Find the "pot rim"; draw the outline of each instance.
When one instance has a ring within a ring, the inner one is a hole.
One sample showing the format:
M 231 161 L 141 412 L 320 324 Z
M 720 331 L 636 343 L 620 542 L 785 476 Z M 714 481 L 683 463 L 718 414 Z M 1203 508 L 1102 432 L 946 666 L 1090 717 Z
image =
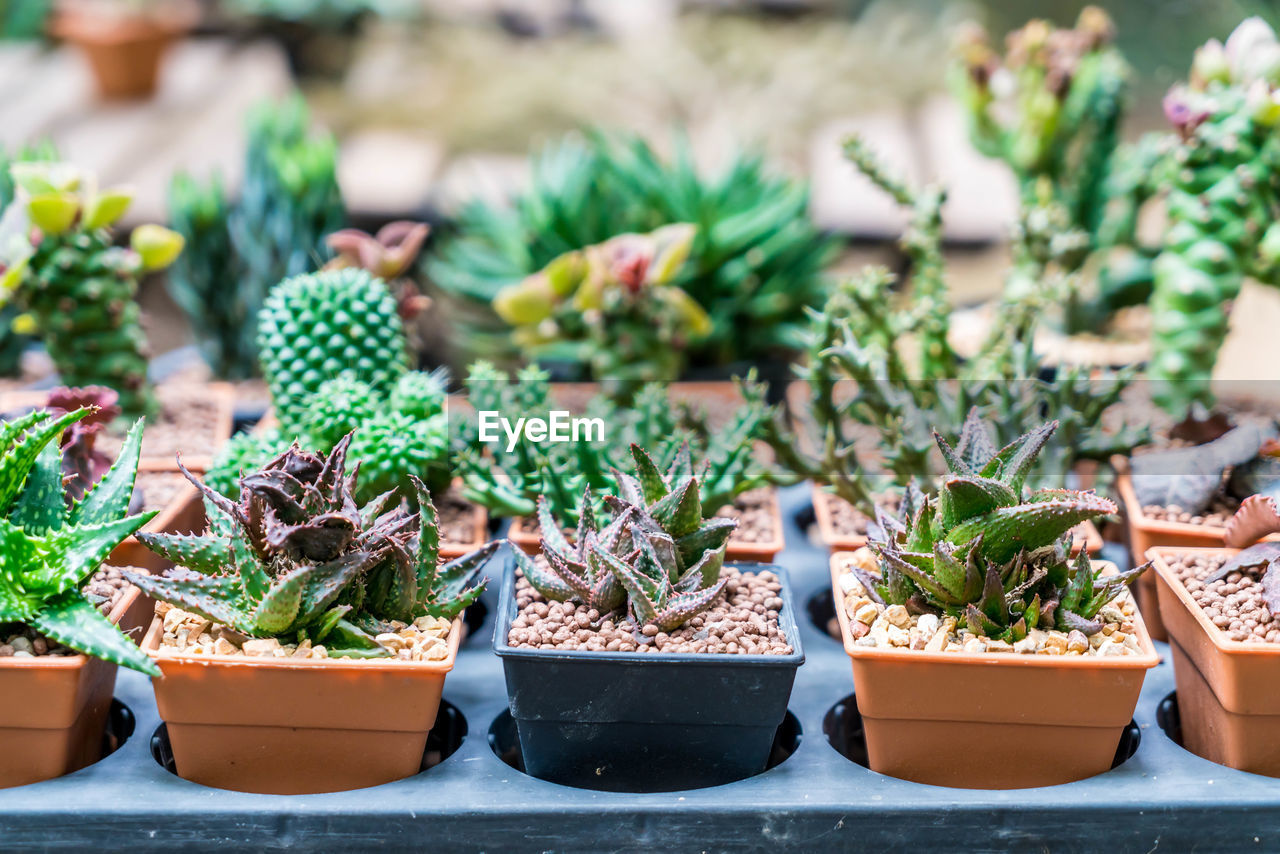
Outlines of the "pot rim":
M 773 655 L 734 653 L 665 653 L 657 654 L 638 652 L 514 648 L 508 644 L 507 638 L 515 613 L 515 558 L 509 554 L 505 562 L 493 636 L 493 651 L 501 658 L 533 660 L 554 660 L 577 659 L 599 662 L 674 664 L 698 666 L 723 666 L 728 663 L 739 662 L 783 668 L 797 668 L 805 659 L 789 577 L 786 569 L 773 564 L 744 561 L 727 562 L 725 566 L 733 566 L 745 571 L 767 570 L 777 574 L 781 584 L 779 596 L 784 601 L 778 620 L 779 629 L 785 633 L 793 649 L 790 655 Z
M 68 656 L 34 656 L 30 658 L 9 656 L 0 659 L 0 668 L 25 669 L 77 669 L 83 667 L 93 656 L 78 652 Z M 141 594 L 141 590 L 131 584 L 107 616 L 113 625 L 118 625 L 121 619 Z
M 1159 577 L 1171 590 L 1183 606 L 1187 608 L 1218 651 L 1223 654 L 1249 657 L 1280 656 L 1280 644 L 1260 643 L 1248 643 L 1230 639 L 1208 619 L 1203 610 L 1194 600 L 1174 572 L 1167 559 L 1174 555 L 1235 555 L 1242 550 L 1224 547 L 1192 547 L 1161 546 L 1149 548 L 1145 556 L 1153 562 L 1153 567 Z
M 1156 519 L 1146 515 L 1142 506 L 1138 501 L 1127 466 L 1127 458 L 1118 457 L 1113 459 L 1113 466 L 1117 471 L 1115 487 L 1119 493 L 1123 507 L 1130 524 L 1145 532 L 1177 536 L 1193 536 L 1207 540 L 1211 538 L 1224 539 L 1226 531 L 1225 527 L 1202 523 L 1176 522 Z
M 259 667 L 281 670 L 327 669 L 342 672 L 396 672 L 411 671 L 448 673 L 454 668 L 462 637 L 462 616 L 455 617 L 451 624 L 448 639 L 449 656 L 445 659 L 430 661 L 405 661 L 393 658 L 383 659 L 345 659 L 341 658 L 303 659 L 213 654 L 203 655 L 160 654 L 158 650 L 163 630 L 163 618 L 156 614 L 140 646 L 163 670 L 167 667 L 182 668 L 197 666 L 226 668 Z
M 1135 603 L 1135 622 L 1142 652 L 1136 655 L 1114 656 L 1070 656 L 1024 655 L 1010 652 L 1000 653 L 928 652 L 921 650 L 899 649 L 885 649 L 855 645 L 849 626 L 849 618 L 841 606 L 843 599 L 839 583 L 842 573 L 837 571 L 837 559 L 850 553 L 837 551 L 830 556 L 829 562 L 832 590 L 836 613 L 846 653 L 853 659 L 930 663 L 964 663 L 1003 667 L 1090 669 L 1095 668 L 1128 670 L 1135 669 L 1151 669 L 1161 661 Z M 1102 564 L 1115 567 L 1110 561 L 1091 560 L 1092 565 Z

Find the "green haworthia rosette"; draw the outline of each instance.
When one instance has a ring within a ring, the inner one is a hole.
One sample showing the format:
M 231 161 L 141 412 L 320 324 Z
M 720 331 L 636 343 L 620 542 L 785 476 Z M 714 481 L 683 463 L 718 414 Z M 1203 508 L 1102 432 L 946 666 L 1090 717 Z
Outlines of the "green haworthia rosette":
M 1102 629 L 1095 614 L 1147 567 L 1105 577 L 1084 552 L 1070 562 L 1070 529 L 1081 522 L 1117 511 L 1114 503 L 1091 492 L 1056 489 L 1029 491 L 1023 482 L 1057 426 L 1053 421 L 996 450 L 990 429 L 973 410 L 954 448 L 939 436 L 936 441 L 952 474 L 943 480 L 936 497 L 906 502 L 904 518 L 880 517 L 881 540 L 871 543 L 881 562 L 881 580 L 861 579 L 884 602 L 956 617 L 977 635 L 1015 642 L 1034 629 L 1080 630 L 1090 635 Z
M 646 452 L 634 445 L 636 476 L 614 473 L 622 485 L 621 496 L 604 497 L 614 516 L 602 527 L 589 489 L 584 491 L 579 506 L 579 522 L 572 540 L 565 536 L 546 501 L 538 502 L 544 563 L 513 548 L 518 567 L 532 586 L 548 600 L 577 600 L 603 615 L 617 610 L 625 604 L 640 626 L 651 624 L 669 632 L 712 605 L 723 589 L 724 581 L 720 578 L 728 538 L 737 524 L 734 519 L 702 519 L 697 495 L 698 485 L 690 467 L 687 451 L 679 455 L 666 474 L 660 473 Z
M 80 591 L 114 548 L 148 522 L 155 512 L 127 516 L 141 444 L 141 422 L 132 428 L 114 465 L 79 501 L 71 501 L 63 490 L 58 438 L 65 428 L 90 415 L 92 409 L 79 409 L 56 417 L 42 409 L 0 426 L 0 506 L 4 515 L 0 517 L 0 623 L 25 623 L 58 642 L 89 655 L 154 675 L 159 674 L 153 663 Z

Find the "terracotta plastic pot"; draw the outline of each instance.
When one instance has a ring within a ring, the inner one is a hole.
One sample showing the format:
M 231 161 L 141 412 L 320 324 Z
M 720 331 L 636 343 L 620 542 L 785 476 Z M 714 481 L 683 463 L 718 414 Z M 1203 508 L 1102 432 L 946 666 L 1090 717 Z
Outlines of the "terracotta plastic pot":
M 153 13 L 136 15 L 108 15 L 80 9 L 74 4 L 68 4 L 54 16 L 50 29 L 54 35 L 76 45 L 84 52 L 93 74 L 100 96 L 106 99 L 134 99 L 150 97 L 156 91 L 159 69 L 165 53 L 173 42 L 192 28 L 196 17 L 194 8 L 185 4 L 162 6 Z
M 1146 560 L 1145 556 L 1151 548 L 1161 547 L 1224 548 L 1225 527 L 1167 521 L 1147 517 L 1139 503 L 1127 467 L 1127 461 L 1116 460 L 1115 464 L 1118 472 L 1115 487 L 1119 498 L 1131 555 L 1136 565 Z M 1163 641 L 1169 639 L 1156 590 L 1157 582 L 1153 573 L 1147 571 L 1133 585 L 1153 639 Z
M 736 540 L 731 536 L 726 549 L 726 562 L 757 562 L 766 563 L 772 560 L 784 547 L 783 525 L 776 490 L 771 490 L 770 503 L 770 513 L 773 519 L 773 528 L 775 535 L 770 540 L 756 543 Z M 528 554 L 535 555 L 541 553 L 541 533 L 536 523 L 528 524 L 534 520 L 513 518 L 507 533 L 507 539 L 515 546 L 520 548 Z
M 1230 767 L 1275 777 L 1280 776 L 1280 693 L 1274 689 L 1280 675 L 1280 646 L 1266 643 L 1248 644 L 1230 640 L 1208 619 L 1169 566 L 1173 556 L 1235 555 L 1238 549 L 1161 547 L 1152 549 L 1147 555 L 1154 563 L 1157 592 L 1172 650 L 1184 747 L 1200 756 Z
M 428 732 L 435 722 L 446 674 L 453 668 L 463 631 L 460 617 L 454 620 L 449 636 L 449 655 L 445 660 L 426 662 L 386 660 L 299 659 L 209 655 L 197 657 L 155 656 L 164 676 L 153 683 L 160 716 L 165 721 L 178 775 L 208 786 L 256 793 L 287 794 L 319 793 L 369 787 L 410 776 L 420 771 Z M 159 648 L 163 624 L 157 616 L 142 645 L 151 654 Z
M 1109 769 L 1124 730 L 1132 718 L 1146 671 L 1160 661 L 1139 615 L 1135 617 L 1142 654 L 1110 657 L 1026 655 L 1006 653 L 931 652 L 856 646 L 843 608 L 836 557 L 831 560 L 831 578 L 843 642 L 852 662 L 858 706 L 863 722 L 870 767 L 880 773 L 921 783 L 965 788 L 1004 789 L 1053 785 L 1089 777 Z
M 58 777 L 87 766 L 101 758 L 105 727 L 118 671 L 115 664 L 84 655 L 0 658 L 0 696 L 9 701 L 0 703 L 0 789 Z M 140 600 L 136 587 L 127 591 L 109 615 L 118 624 Z
M 827 492 L 819 484 L 812 484 L 812 499 L 815 517 L 819 528 L 821 538 L 832 553 L 839 551 L 853 551 L 866 545 L 869 538 L 864 535 L 837 532 L 830 502 L 843 500 Z M 1076 527 L 1073 540 L 1072 553 L 1078 553 L 1083 547 L 1091 556 L 1099 553 L 1104 545 L 1101 535 L 1093 521 L 1086 521 Z

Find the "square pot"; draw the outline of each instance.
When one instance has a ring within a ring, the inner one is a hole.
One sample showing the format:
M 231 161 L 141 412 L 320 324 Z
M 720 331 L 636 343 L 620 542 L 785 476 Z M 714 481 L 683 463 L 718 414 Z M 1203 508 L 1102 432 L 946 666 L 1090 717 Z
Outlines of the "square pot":
M 160 717 L 165 721 L 178 774 L 186 779 L 209 786 L 258 793 L 285 794 L 319 793 L 368 787 L 411 776 L 420 770 L 428 732 L 435 722 L 446 674 L 453 668 L 463 633 L 461 617 L 454 619 L 448 638 L 449 654 L 445 660 L 426 662 L 387 660 L 298 659 L 211 655 L 195 656 L 154 655 L 164 677 L 153 682 Z M 154 619 L 142 647 L 153 656 L 159 647 L 163 629 L 160 617 Z
M 771 488 L 769 492 L 770 496 L 770 514 L 773 520 L 774 537 L 767 541 L 755 543 L 738 540 L 731 536 L 726 547 L 726 562 L 768 563 L 785 547 L 784 530 L 777 490 Z M 523 518 L 513 518 L 506 537 L 514 547 L 519 547 L 528 554 L 535 555 L 541 553 L 541 534 L 536 525 L 527 525 L 530 520 Z
M 1280 694 L 1275 689 L 1275 680 L 1280 674 L 1280 646 L 1267 643 L 1247 644 L 1228 639 L 1207 617 L 1169 566 L 1173 556 L 1235 555 L 1239 549 L 1165 547 L 1152 549 L 1147 556 L 1153 560 L 1158 595 L 1173 655 L 1178 701 L 1184 746 L 1198 755 L 1229 767 L 1275 777 L 1280 775 Z
M 1114 464 L 1118 472 L 1115 485 L 1124 519 L 1129 548 L 1135 565 L 1144 561 L 1149 550 L 1158 547 L 1224 548 L 1225 527 L 1168 521 L 1148 517 L 1138 501 L 1126 461 L 1116 460 Z M 1158 595 L 1155 573 L 1145 572 L 1133 585 L 1151 636 L 1156 640 L 1165 641 L 1168 636 Z
M 851 660 L 871 770 L 916 782 L 964 788 L 1003 789 L 1053 785 L 1089 777 L 1109 769 L 1124 730 L 1132 718 L 1146 672 L 1160 661 L 1139 614 L 1134 615 L 1142 654 L 1111 657 L 1026 655 L 1015 653 L 930 652 L 857 646 L 842 604 L 838 561 L 831 557 L 831 583 L 845 649 Z
M 0 788 L 29 784 L 71 773 L 101 759 L 105 726 L 114 690 L 118 665 L 82 654 L 73 656 L 9 657 L 0 659 L 0 696 L 12 700 L 0 704 Z M 130 587 L 108 617 L 118 624 L 141 598 L 139 589 Z
M 772 565 L 739 564 L 739 570 L 772 570 L 781 580 L 779 626 L 794 649 L 791 655 L 681 654 L 512 648 L 506 641 L 516 613 L 514 559 L 509 558 L 503 575 L 494 640 L 494 651 L 502 658 L 511 714 L 516 723 L 525 771 L 536 777 L 565 785 L 619 791 L 670 791 L 726 783 L 764 771 L 778 727 L 783 721 L 797 669 L 804 660 L 790 587 L 785 571 Z

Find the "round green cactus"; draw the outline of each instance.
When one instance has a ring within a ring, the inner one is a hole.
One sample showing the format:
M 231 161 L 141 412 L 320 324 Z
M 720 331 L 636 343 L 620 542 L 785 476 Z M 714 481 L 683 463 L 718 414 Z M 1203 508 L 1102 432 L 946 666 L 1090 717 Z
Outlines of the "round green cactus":
M 409 354 L 395 299 L 382 281 L 360 269 L 341 269 L 297 276 L 282 281 L 270 293 L 259 316 L 259 343 L 261 363 L 284 435 L 299 435 L 315 394 L 325 382 L 346 374 L 367 384 L 377 395 L 387 395 L 409 367 Z
M 356 499 L 366 501 L 386 491 L 398 489 L 403 497 L 413 496 L 409 487 L 411 475 L 419 477 L 433 495 L 447 488 L 449 481 L 447 424 L 442 414 L 422 420 L 396 411 L 381 411 L 361 423 L 354 434 L 349 451 L 349 457 L 360 464 L 360 476 Z
M 373 417 L 380 407 L 381 401 L 368 384 L 349 375 L 345 375 L 325 381 L 316 392 L 301 421 L 302 434 L 305 438 L 304 444 L 311 448 L 327 451 L 336 445 L 341 438 Z M 357 455 L 353 460 L 362 459 Z
M 447 395 L 447 376 L 440 372 L 425 373 L 418 371 L 412 371 L 403 375 L 397 382 L 390 395 L 389 401 L 391 408 L 398 412 L 420 419 L 425 419 L 444 412 Z

